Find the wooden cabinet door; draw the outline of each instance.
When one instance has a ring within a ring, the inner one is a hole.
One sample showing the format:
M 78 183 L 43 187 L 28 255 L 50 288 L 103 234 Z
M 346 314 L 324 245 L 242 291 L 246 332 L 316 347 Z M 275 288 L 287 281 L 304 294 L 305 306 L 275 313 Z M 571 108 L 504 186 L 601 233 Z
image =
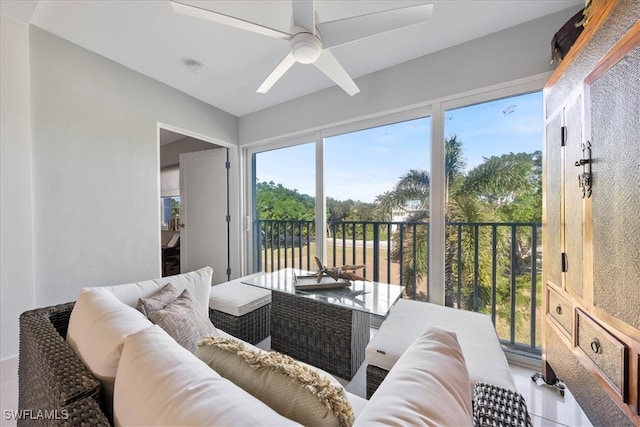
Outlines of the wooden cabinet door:
M 562 190 L 562 114 L 556 114 L 546 125 L 546 139 L 544 159 L 544 167 L 546 171 L 544 175 L 545 203 L 543 212 L 545 232 L 543 242 L 543 256 L 544 264 L 543 271 L 545 283 L 550 283 L 560 288 L 562 287 L 562 237 L 561 220 Z
M 590 136 L 593 147 L 593 190 L 592 201 L 593 223 L 593 269 L 594 305 L 636 329 L 640 329 L 640 187 L 639 183 L 640 165 L 640 45 L 640 24 L 636 24 L 634 35 L 628 38 L 630 42 L 622 45 L 622 49 L 612 49 L 609 61 L 603 61 L 603 67 L 597 69 L 587 78 L 588 92 L 587 107 L 590 113 Z
M 583 250 L 584 242 L 583 233 L 584 229 L 583 212 L 583 197 L 582 190 L 579 184 L 579 176 L 582 172 L 582 167 L 574 165 L 583 157 L 582 144 L 582 96 L 578 96 L 567 104 L 564 111 L 565 118 L 566 134 L 564 164 L 564 170 L 565 182 L 563 194 L 564 198 L 564 251 L 566 255 L 566 268 L 565 287 L 579 297 L 583 297 Z

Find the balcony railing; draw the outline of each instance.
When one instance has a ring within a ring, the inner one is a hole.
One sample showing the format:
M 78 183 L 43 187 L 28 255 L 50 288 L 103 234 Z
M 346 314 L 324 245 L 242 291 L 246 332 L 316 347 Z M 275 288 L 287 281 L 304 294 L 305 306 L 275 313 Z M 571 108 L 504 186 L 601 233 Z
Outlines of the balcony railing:
M 452 222 L 445 225 L 445 302 L 448 306 L 489 314 L 502 342 L 508 348 L 536 354 L 541 353 L 541 254 L 540 223 L 472 223 Z M 328 223 L 326 245 L 328 265 L 361 264 L 365 266 L 359 273 L 370 280 L 405 285 L 405 298 L 427 301 L 428 260 L 429 256 L 429 224 L 422 222 L 384 222 L 363 221 Z M 255 224 L 255 241 L 260 242 L 254 249 L 256 271 L 274 271 L 289 267 L 310 270 L 316 270 L 314 258 L 316 237 L 314 221 L 282 220 L 257 220 Z

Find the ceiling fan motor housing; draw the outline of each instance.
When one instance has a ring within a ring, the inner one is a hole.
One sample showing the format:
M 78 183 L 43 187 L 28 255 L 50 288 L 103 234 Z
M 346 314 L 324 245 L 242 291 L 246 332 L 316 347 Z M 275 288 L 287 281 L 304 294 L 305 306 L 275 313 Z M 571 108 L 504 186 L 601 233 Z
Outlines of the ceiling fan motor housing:
M 321 54 L 322 48 L 322 43 L 319 37 L 314 35 L 301 27 L 293 27 L 291 32 L 293 35 L 290 42 L 291 52 L 297 62 L 305 64 L 310 64 L 315 62 Z

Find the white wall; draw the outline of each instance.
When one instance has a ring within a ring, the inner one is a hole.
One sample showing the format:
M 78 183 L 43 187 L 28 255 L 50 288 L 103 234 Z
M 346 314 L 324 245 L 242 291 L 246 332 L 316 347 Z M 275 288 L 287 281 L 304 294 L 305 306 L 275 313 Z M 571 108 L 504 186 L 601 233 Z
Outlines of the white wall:
M 0 243 L 0 360 L 16 355 L 18 346 L 18 318 L 20 313 L 32 307 L 34 297 L 32 208 L 30 106 L 29 74 L 28 25 L 2 15 L 0 23 L 0 50 L 1 54 L 0 69 L 0 158 Z
M 32 115 L 35 217 L 34 230 L 36 236 L 35 253 L 36 305 L 42 305 L 75 299 L 80 286 L 121 283 L 160 276 L 159 207 L 158 176 L 159 176 L 157 122 L 167 123 L 225 142 L 237 141 L 237 118 L 39 29 L 31 26 Z
M 514 27 L 365 76 L 355 80 L 362 92 L 351 98 L 336 86 L 277 106 L 241 117 L 239 121 L 239 136 L 241 145 L 293 135 L 401 109 L 461 93 L 531 76 L 552 70 L 550 63 L 550 42 L 553 35 L 579 8 L 570 9 Z
M 81 287 L 122 283 L 160 276 L 159 156 L 158 145 L 158 122 L 185 129 L 217 141 L 233 144 L 237 143 L 237 118 L 137 73 L 32 26 L 6 24 L 2 19 L 2 283 L 2 323 L 0 327 L 3 359 L 17 354 L 17 320 L 19 313 L 27 309 L 74 300 Z M 12 123 L 5 130 L 5 120 Z

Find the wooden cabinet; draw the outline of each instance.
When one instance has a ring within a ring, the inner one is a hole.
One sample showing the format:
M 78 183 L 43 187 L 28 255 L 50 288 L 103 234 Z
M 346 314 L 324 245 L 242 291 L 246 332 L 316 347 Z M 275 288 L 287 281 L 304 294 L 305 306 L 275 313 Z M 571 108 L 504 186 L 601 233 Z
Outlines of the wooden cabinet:
M 573 305 L 557 291 L 551 286 L 547 286 L 546 311 L 547 315 L 565 335 L 570 341 L 573 339 Z
M 543 374 L 548 383 L 558 378 L 566 383 L 594 425 L 640 425 L 640 249 L 640 88 L 640 4 L 631 0 L 595 1 L 590 20 L 579 38 L 545 87 L 545 113 L 543 266 L 545 320 L 543 348 Z

